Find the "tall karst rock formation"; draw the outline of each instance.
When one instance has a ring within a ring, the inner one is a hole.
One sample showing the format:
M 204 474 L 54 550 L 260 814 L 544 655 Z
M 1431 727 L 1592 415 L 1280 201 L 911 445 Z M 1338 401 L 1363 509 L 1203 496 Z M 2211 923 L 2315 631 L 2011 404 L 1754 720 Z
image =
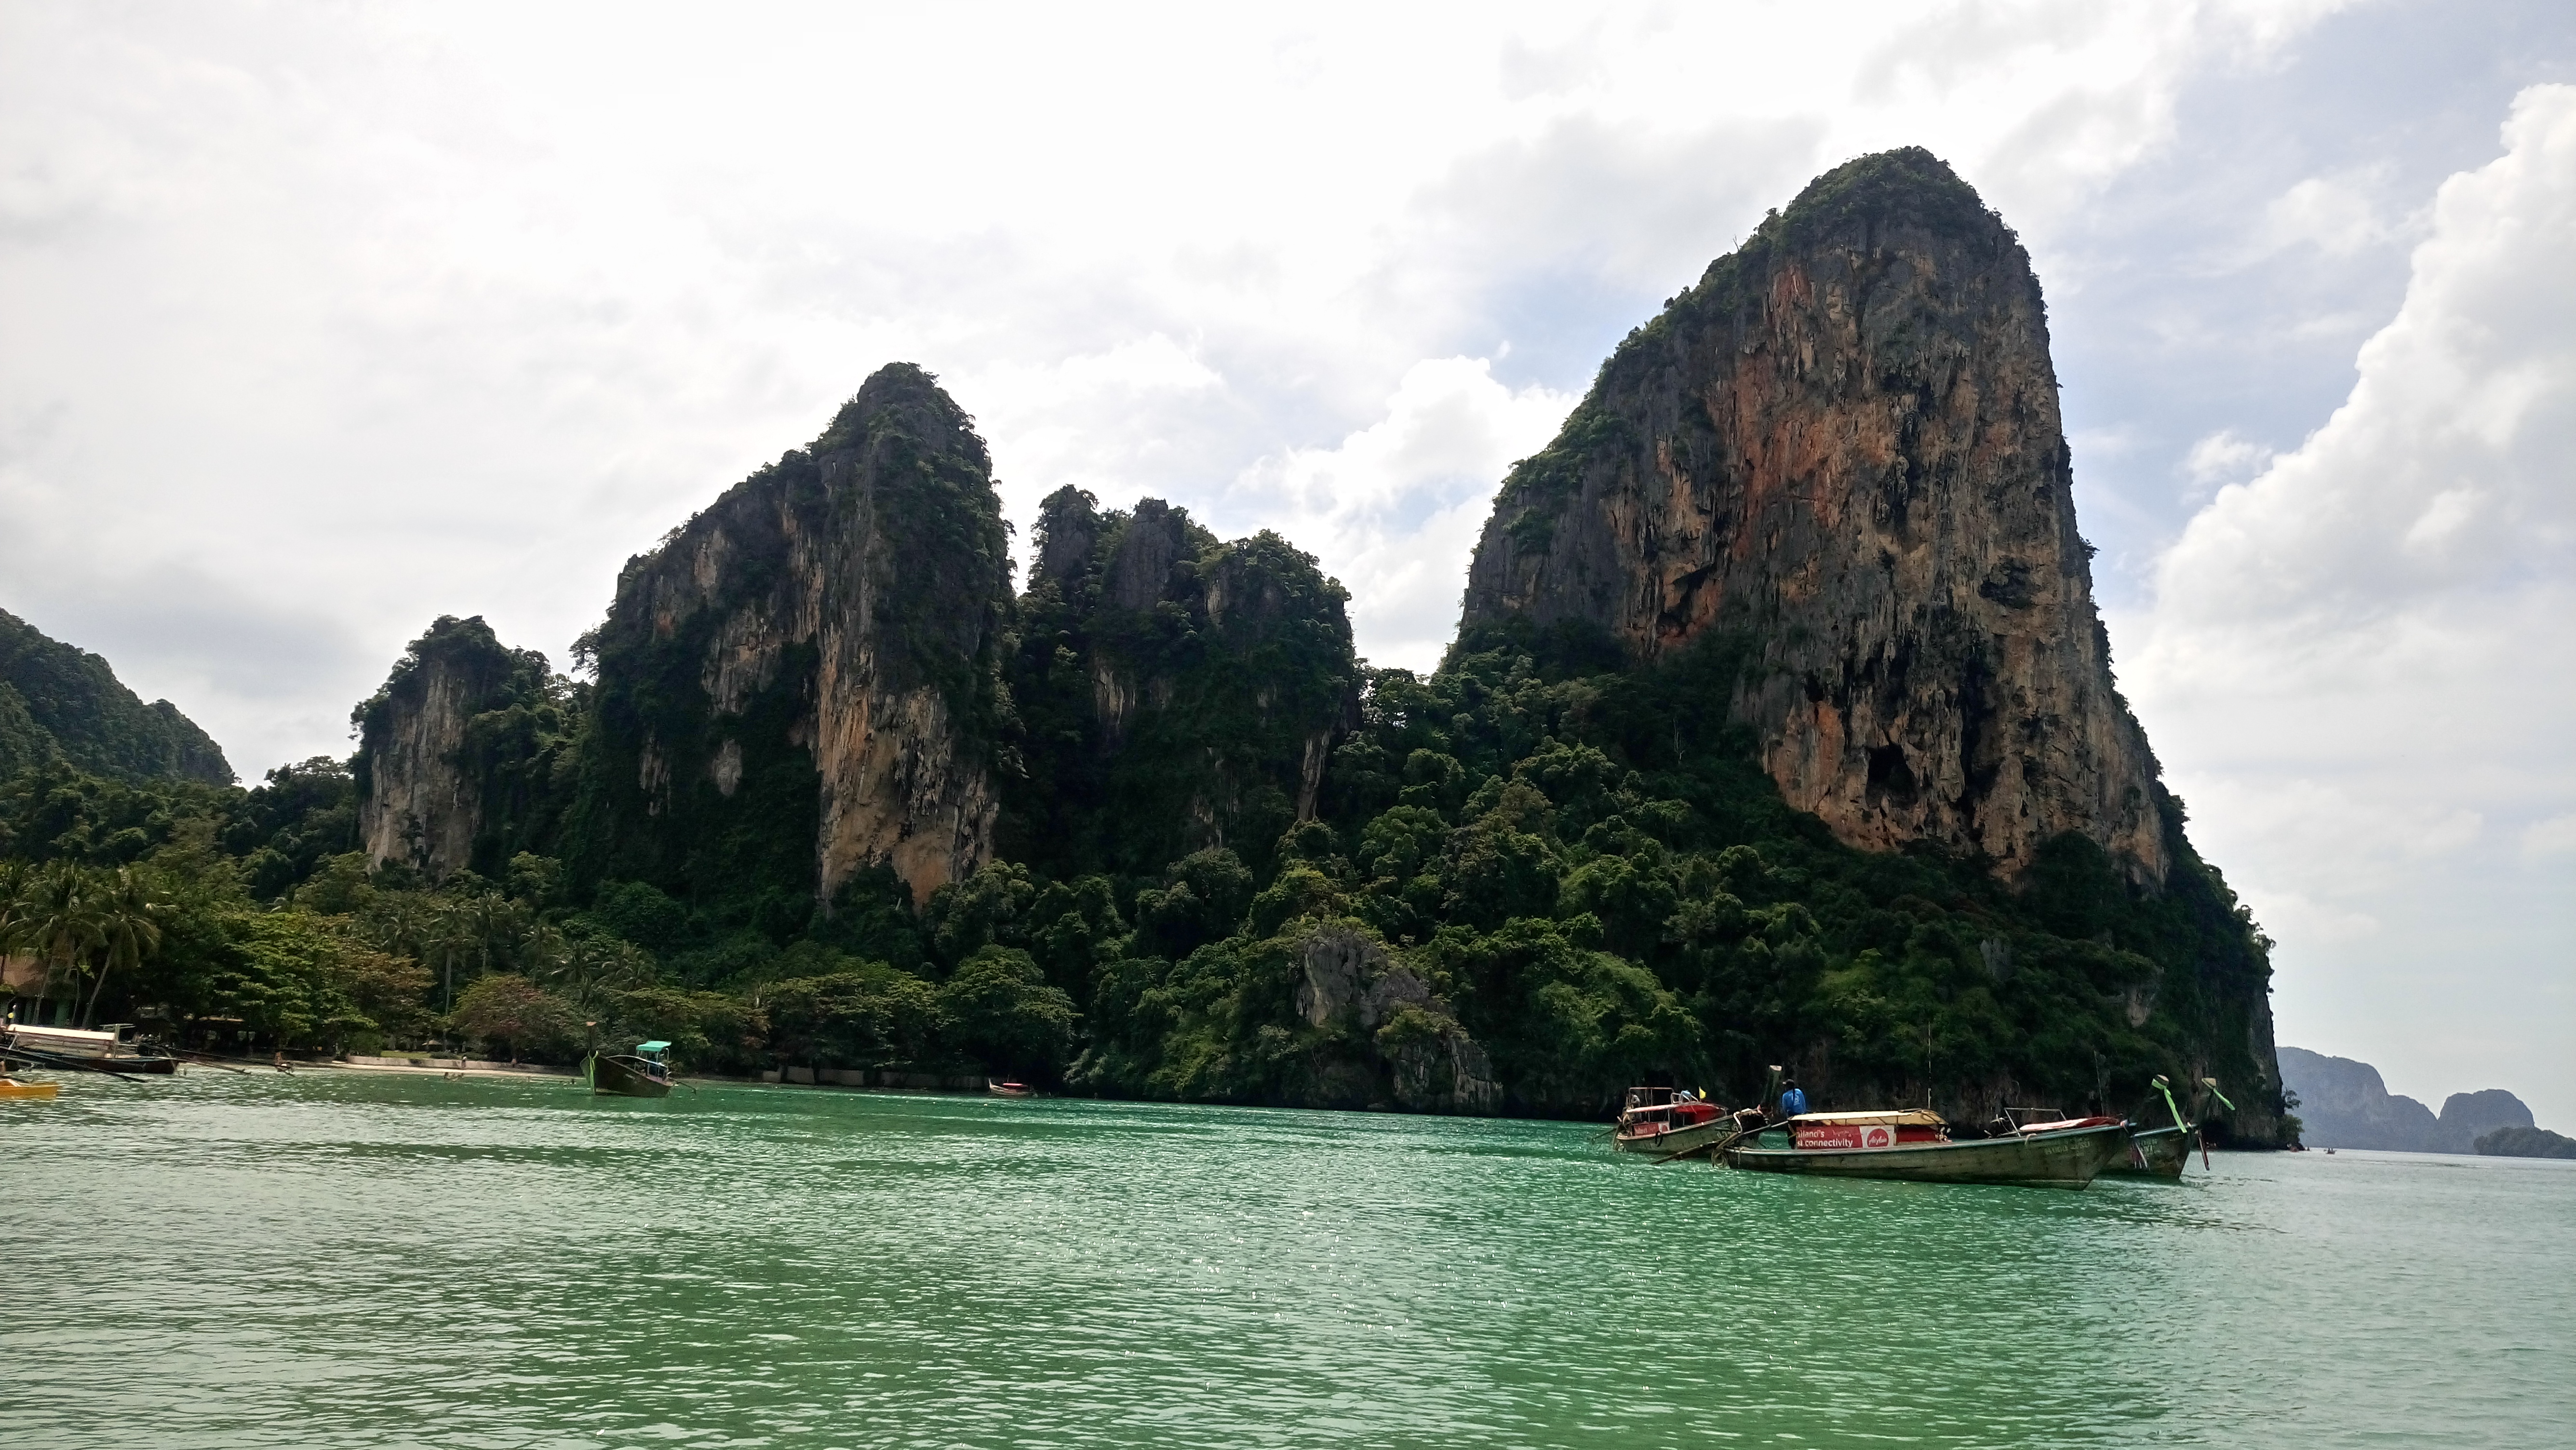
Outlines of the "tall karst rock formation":
M 551 815 L 555 767 L 566 758 L 571 732 L 565 682 L 551 673 L 544 654 L 505 647 L 481 616 L 460 619 L 442 616 L 408 648 L 381 689 L 352 713 L 361 744 L 353 765 L 358 796 L 360 845 L 374 863 L 405 865 L 438 882 L 465 868 L 496 876 L 508 853 L 532 844 Z
M 1329 753 L 1358 717 L 1359 675 L 1342 589 L 1305 554 L 1271 532 L 1225 543 L 1166 502 L 1147 497 L 1130 510 L 1100 510 L 1096 498 L 1068 485 L 1041 502 L 1030 587 L 1020 600 L 1019 650 L 1009 676 L 1025 733 L 1026 770 L 1005 793 L 1004 854 L 1067 875 L 1096 870 L 1148 875 L 1194 850 L 1221 845 L 1261 861 L 1286 827 L 1313 817 Z
M 1923 839 L 1990 858 L 2007 875 L 2025 870 L 2042 840 L 2072 830 L 2099 842 L 2139 885 L 2161 882 L 2169 855 L 2155 799 L 2156 761 L 2114 685 L 2075 515 L 2040 285 L 2016 236 L 1936 157 L 1914 148 L 1862 158 L 1823 176 L 1618 349 L 1552 445 L 1511 471 L 1475 554 L 1464 606 L 1464 633 L 1521 620 L 1544 631 L 1607 632 L 1635 661 L 1653 662 L 1715 635 L 1749 640 L 1759 654 L 1724 708 L 1757 733 L 1762 763 L 1790 803 L 1818 815 L 1843 842 L 1882 851 Z
M 893 364 L 872 375 L 814 443 L 753 474 L 625 569 L 596 644 L 596 705 L 573 832 L 575 864 L 586 878 L 641 878 L 690 895 L 763 898 L 784 919 L 876 867 L 890 869 L 918 901 L 987 857 L 998 807 L 991 773 L 1004 703 L 997 667 L 1011 596 L 1007 537 L 984 443 L 963 411 L 918 366 Z

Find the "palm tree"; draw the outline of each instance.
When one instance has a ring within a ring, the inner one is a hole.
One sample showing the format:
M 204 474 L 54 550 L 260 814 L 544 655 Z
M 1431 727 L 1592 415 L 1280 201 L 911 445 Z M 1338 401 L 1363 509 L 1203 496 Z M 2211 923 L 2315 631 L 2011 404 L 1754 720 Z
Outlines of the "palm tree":
M 475 943 L 471 907 L 465 902 L 445 901 L 435 908 L 421 926 L 419 939 L 424 963 L 434 965 L 440 970 L 442 989 L 441 1014 L 453 1012 L 454 982 L 457 967 L 473 960 Z
M 357 914 L 360 932 L 376 949 L 393 955 L 426 958 L 434 913 L 417 892 L 397 891 L 381 893 Z
M 15 861 L 0 861 L 0 963 L 4 963 L 13 957 L 19 945 L 18 940 L 22 909 L 21 895 L 32 879 L 32 870 L 23 863 Z M 4 989 L 0 989 L 0 997 L 11 995 Z
M 594 934 L 558 939 L 561 948 L 543 971 L 544 979 L 559 985 L 583 1011 L 591 1011 L 600 992 L 636 986 L 650 980 L 655 969 L 651 956 L 640 947 L 618 938 Z
M 513 953 L 522 974 L 535 979 L 542 979 L 554 974 L 569 949 L 565 934 L 555 925 L 540 920 L 522 924 Z
M 95 918 L 99 942 L 104 948 L 104 959 L 80 1021 L 84 1027 L 91 1025 L 109 972 L 121 966 L 131 971 L 159 948 L 161 933 L 156 917 L 168 910 L 166 903 L 153 899 L 159 894 L 152 879 L 131 867 L 121 867 L 97 883 Z
M 92 874 L 69 862 L 59 862 L 30 874 L 20 892 L 10 944 L 33 949 L 47 966 L 37 997 L 39 1009 L 46 1000 L 57 968 L 72 971 L 76 994 L 80 958 L 105 939 Z

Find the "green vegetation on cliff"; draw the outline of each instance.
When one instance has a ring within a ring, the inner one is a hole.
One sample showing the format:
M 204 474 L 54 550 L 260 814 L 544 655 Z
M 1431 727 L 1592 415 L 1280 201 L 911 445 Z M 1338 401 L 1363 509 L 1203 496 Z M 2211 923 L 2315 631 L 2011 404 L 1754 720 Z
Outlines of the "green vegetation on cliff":
M 997 852 L 1053 876 L 1146 876 L 1200 846 L 1228 844 L 1262 861 L 1283 830 L 1311 811 L 1329 748 L 1355 715 L 1360 679 L 1341 589 L 1307 556 L 1271 532 L 1226 543 L 1158 499 L 1103 514 L 1092 495 L 1067 487 L 1042 502 L 1031 585 L 1021 598 L 1008 682 L 1016 708 L 1021 769 L 1006 782 Z
M 130 781 L 185 780 L 228 786 L 235 776 L 217 744 L 165 699 L 147 704 L 118 681 L 105 659 L 51 639 L 5 611 L 0 611 L 0 777 L 61 760 L 89 773 Z
M 561 850 L 585 891 L 614 880 L 640 880 L 687 898 L 729 928 L 792 939 L 816 913 L 818 840 L 828 828 L 862 833 L 885 802 L 847 799 L 852 785 L 826 773 L 822 733 L 848 726 L 859 735 L 900 733 L 892 715 L 935 706 L 952 752 L 947 762 L 866 760 L 877 773 L 904 773 L 905 809 L 924 799 L 955 809 L 959 783 L 980 776 L 1010 733 L 1010 703 L 999 673 L 1010 601 L 1009 529 L 991 485 L 989 456 L 970 419 L 920 367 L 895 363 L 873 374 L 818 439 L 750 476 L 626 567 L 607 619 L 587 643 L 599 680 Z M 920 823 L 906 817 L 888 833 L 907 834 Z
M 583 686 L 553 672 L 544 653 L 505 647 L 482 618 L 441 617 L 408 647 L 381 688 L 351 713 L 360 745 L 346 772 L 354 792 L 353 823 L 364 848 L 436 876 L 463 866 L 494 873 L 514 854 L 555 837 L 577 758 L 573 736 L 584 713 Z M 474 803 L 469 820 L 442 809 L 455 799 Z M 307 850 L 295 879 L 310 870 L 319 850 Z M 314 760 L 299 769 L 312 775 L 325 765 Z

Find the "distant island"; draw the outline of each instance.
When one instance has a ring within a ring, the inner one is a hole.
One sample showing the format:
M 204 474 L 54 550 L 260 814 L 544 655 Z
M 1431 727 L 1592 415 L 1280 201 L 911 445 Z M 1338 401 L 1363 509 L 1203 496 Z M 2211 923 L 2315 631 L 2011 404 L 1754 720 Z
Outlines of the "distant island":
M 2516 1157 L 2576 1159 L 2576 1140 L 2549 1130 L 2532 1127 L 2507 1126 L 2496 1129 L 2476 1139 L 2475 1150 L 2482 1155 Z
M 2285 1045 L 2277 1050 L 2285 1084 L 2293 1103 L 2301 1141 L 2310 1148 L 2345 1148 L 2523 1157 L 2576 1158 L 2576 1140 L 2536 1126 L 2532 1112 L 2514 1093 L 2498 1088 L 2452 1094 L 2437 1114 L 2414 1098 L 2389 1093 L 2379 1072 L 2370 1064 Z

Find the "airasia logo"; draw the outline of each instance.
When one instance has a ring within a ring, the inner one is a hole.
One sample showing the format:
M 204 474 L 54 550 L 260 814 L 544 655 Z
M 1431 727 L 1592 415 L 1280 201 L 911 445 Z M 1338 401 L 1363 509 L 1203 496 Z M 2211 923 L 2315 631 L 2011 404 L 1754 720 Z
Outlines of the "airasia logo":
M 1895 1139 L 1893 1129 L 1885 1126 L 1872 1126 L 1864 1129 L 1861 1136 L 1861 1146 L 1868 1148 L 1884 1148 L 1893 1146 Z

